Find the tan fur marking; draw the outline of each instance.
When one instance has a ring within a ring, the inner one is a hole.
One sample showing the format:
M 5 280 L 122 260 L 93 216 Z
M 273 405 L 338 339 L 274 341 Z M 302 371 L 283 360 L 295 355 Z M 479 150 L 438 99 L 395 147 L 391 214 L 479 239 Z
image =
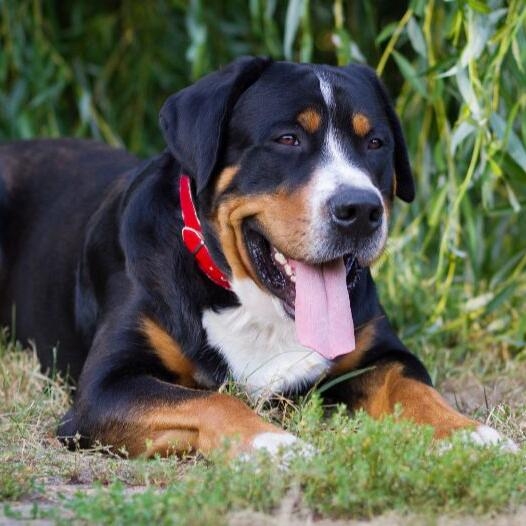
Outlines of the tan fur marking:
M 165 458 L 171 454 L 180 454 L 189 453 L 195 450 L 195 446 L 198 442 L 198 432 L 190 430 L 170 430 L 164 431 L 152 432 L 147 438 L 143 439 L 145 450 L 132 456 L 142 456 L 146 458 L 150 458 L 158 455 Z
M 136 441 L 132 457 L 141 454 L 149 457 L 158 454 L 162 456 L 177 452 L 198 451 L 207 454 L 221 446 L 225 440 L 231 441 L 229 453 L 233 456 L 249 449 L 252 441 L 258 433 L 284 431 L 264 421 L 241 401 L 225 394 L 215 393 L 208 396 L 175 404 L 166 405 L 153 408 L 139 417 L 141 429 Z
M 194 378 L 195 369 L 193 365 L 183 353 L 180 347 L 167 332 L 151 319 L 145 317 L 142 321 L 143 331 L 147 338 L 150 345 L 165 367 L 170 371 L 178 376 L 178 384 L 188 387 L 197 387 Z
M 405 377 L 402 373 L 404 367 L 400 364 L 383 367 L 371 372 L 365 386 L 367 394 L 361 405 L 372 417 L 377 418 L 393 413 L 397 404 L 401 404 L 403 418 L 419 424 L 426 424 L 435 427 L 435 438 L 443 438 L 448 436 L 453 432 L 459 429 L 476 427 L 478 423 L 453 410 L 435 389 L 416 380 Z
M 312 108 L 308 108 L 303 111 L 297 116 L 297 120 L 302 127 L 309 133 L 314 133 L 319 130 L 321 123 L 321 117 L 318 111 Z
M 223 201 L 219 206 L 214 220 L 224 254 L 231 269 L 234 276 L 240 279 L 249 276 L 256 280 L 255 272 L 254 274 L 248 253 L 244 244 L 243 235 L 241 228 L 241 220 L 236 220 L 235 216 L 238 209 L 244 208 L 250 206 L 250 200 L 246 200 L 236 197 Z
M 215 195 L 218 196 L 222 194 L 231 183 L 235 176 L 239 170 L 239 166 L 226 166 L 220 173 L 217 179 L 215 186 Z
M 352 123 L 353 129 L 356 135 L 360 137 L 365 137 L 369 133 L 371 129 L 371 125 L 370 121 L 368 117 L 362 113 L 355 113 L 352 117 Z
M 219 236 L 224 254 L 235 277 L 242 278 L 249 276 L 257 283 L 259 283 L 246 248 L 242 227 L 243 222 L 246 218 L 250 217 L 257 221 L 268 240 L 279 250 L 291 257 L 300 259 L 307 256 L 308 243 L 307 243 L 310 221 L 305 193 L 308 189 L 304 187 L 290 194 L 283 190 L 279 190 L 272 194 L 254 195 L 231 197 L 221 202 L 213 219 Z
M 356 339 L 356 347 L 354 351 L 342 356 L 332 367 L 329 373 L 330 376 L 339 376 L 356 368 L 363 358 L 364 354 L 371 348 L 375 338 L 376 330 L 374 321 L 366 325 L 357 332 Z

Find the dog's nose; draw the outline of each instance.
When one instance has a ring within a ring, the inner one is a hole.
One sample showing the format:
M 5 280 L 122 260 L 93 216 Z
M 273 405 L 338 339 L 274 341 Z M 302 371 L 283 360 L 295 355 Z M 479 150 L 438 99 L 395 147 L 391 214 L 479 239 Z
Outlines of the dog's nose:
M 347 188 L 340 191 L 329 199 L 328 204 L 332 220 L 338 227 L 351 230 L 356 234 L 365 236 L 370 234 L 381 225 L 383 216 L 383 206 L 379 196 L 374 192 L 369 190 L 352 188 Z

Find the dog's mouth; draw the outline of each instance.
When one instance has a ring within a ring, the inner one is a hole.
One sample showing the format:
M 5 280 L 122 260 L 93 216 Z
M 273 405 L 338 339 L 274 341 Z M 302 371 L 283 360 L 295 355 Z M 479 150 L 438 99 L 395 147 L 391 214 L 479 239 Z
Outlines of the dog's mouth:
M 271 294 L 280 299 L 285 313 L 294 320 L 297 339 L 300 344 L 313 350 L 329 361 L 338 356 L 352 351 L 355 347 L 354 324 L 352 316 L 349 293 L 358 276 L 359 268 L 356 258 L 349 254 L 343 254 L 332 260 L 317 262 L 309 262 L 292 259 L 281 252 L 259 231 L 244 224 L 244 235 L 248 254 L 258 279 Z
M 284 310 L 291 319 L 295 319 L 296 309 L 296 295 L 297 271 L 302 272 L 298 267 L 309 267 L 320 269 L 325 266 L 332 266 L 343 263 L 345 270 L 345 284 L 347 291 L 351 291 L 359 278 L 362 268 L 353 254 L 344 254 L 338 260 L 322 262 L 317 264 L 308 265 L 295 260 L 279 251 L 264 235 L 250 226 L 244 225 L 244 233 L 247 250 L 256 274 L 263 286 L 274 296 L 280 299 Z
M 254 230 L 247 228 L 245 234 L 247 250 L 257 276 L 265 288 L 274 296 L 280 299 L 286 313 L 293 319 L 295 314 L 296 282 L 295 261 L 288 258 L 274 247 L 270 243 L 265 237 Z

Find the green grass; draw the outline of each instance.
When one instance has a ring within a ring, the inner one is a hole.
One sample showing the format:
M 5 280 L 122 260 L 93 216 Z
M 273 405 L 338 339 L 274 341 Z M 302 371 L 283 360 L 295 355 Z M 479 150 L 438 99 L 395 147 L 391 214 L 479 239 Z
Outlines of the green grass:
M 341 408 L 323 408 L 315 395 L 295 405 L 288 404 L 280 412 L 263 405 L 259 409 L 264 417 L 274 419 L 315 447 L 315 456 L 293 458 L 285 469 L 262 454 L 250 462 L 230 461 L 220 452 L 207 460 L 192 456 L 182 459 L 129 460 L 108 455 L 95 448 L 87 452 L 67 452 L 54 437 L 54 429 L 68 402 L 68 392 L 59 380 L 54 381 L 40 374 L 34 353 L 22 350 L 4 337 L 0 345 L 0 500 L 5 503 L 4 514 L 12 518 L 45 518 L 64 523 L 73 520 L 92 524 L 226 524 L 230 514 L 238 510 L 276 515 L 293 498 L 295 511 L 327 518 L 367 518 L 391 511 L 436 517 L 443 514 L 476 515 L 514 510 L 526 503 L 526 457 L 524 447 L 519 454 L 508 454 L 494 448 L 480 448 L 466 444 L 462 436 L 455 437 L 447 449 L 432 441 L 432 429 L 397 422 L 392 417 L 377 423 L 362 413 L 350 416 Z M 526 443 L 526 401 L 520 395 L 508 404 L 501 403 L 474 411 L 475 415 L 522 444 Z M 524 370 L 514 378 L 522 378 L 521 393 L 524 388 Z
M 387 421 L 380 425 L 360 415 L 352 421 L 339 417 L 324 426 L 332 439 L 320 435 L 319 429 L 308 429 L 305 434 L 315 439 L 320 450 L 314 459 L 293 461 L 286 472 L 265 457 L 249 464 L 227 464 L 217 459 L 213 466 L 201 465 L 187 472 L 183 480 L 170 483 L 160 492 L 155 486 L 130 496 L 124 484 L 117 482 L 106 488 L 98 487 L 92 495 L 77 494 L 65 504 L 65 509 L 73 513 L 75 518 L 105 524 L 154 521 L 158 524 L 178 523 L 196 525 L 219 524 L 229 511 L 246 508 L 269 513 L 278 508 L 288 491 L 299 487 L 301 503 L 311 511 L 326 517 L 372 517 L 387 510 L 408 511 L 432 514 L 441 513 L 481 513 L 509 508 L 525 501 L 524 461 L 513 455 L 496 454 L 493 450 L 478 451 L 456 442 L 450 451 L 440 454 L 432 451 L 430 432 Z

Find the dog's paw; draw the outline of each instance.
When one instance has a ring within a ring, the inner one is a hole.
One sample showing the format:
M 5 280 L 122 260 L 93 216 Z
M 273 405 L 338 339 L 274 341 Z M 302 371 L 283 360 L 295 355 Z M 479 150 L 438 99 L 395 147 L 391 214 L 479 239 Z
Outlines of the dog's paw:
M 299 443 L 299 439 L 293 435 L 289 433 L 264 432 L 255 436 L 255 437 L 252 441 L 251 445 L 254 450 L 263 450 L 269 453 L 270 455 L 275 456 L 286 449 L 290 449 L 291 446 Z
M 468 433 L 467 434 L 467 439 L 471 442 L 481 446 L 498 445 L 502 450 L 515 453 L 519 451 L 519 447 L 510 439 L 502 435 L 495 429 L 486 425 L 479 425 L 476 429 Z
M 315 451 L 314 447 L 289 433 L 266 432 L 256 435 L 251 442 L 251 453 L 246 453 L 240 457 L 243 461 L 254 459 L 254 455 L 261 451 L 266 453 L 271 457 L 279 461 L 282 468 L 287 468 L 295 457 L 310 457 L 314 455 Z

